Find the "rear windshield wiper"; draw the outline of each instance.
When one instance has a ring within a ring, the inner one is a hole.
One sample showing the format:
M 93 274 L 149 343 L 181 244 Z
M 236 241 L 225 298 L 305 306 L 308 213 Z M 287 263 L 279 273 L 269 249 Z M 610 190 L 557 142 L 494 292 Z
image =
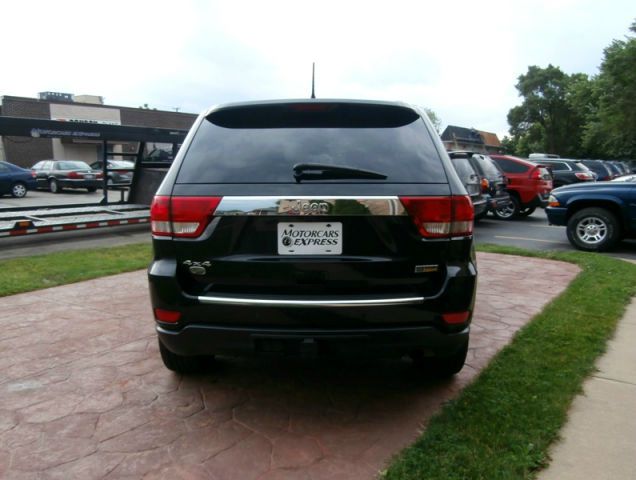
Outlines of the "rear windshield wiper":
M 325 164 L 302 163 L 304 164 L 297 164 L 293 166 L 294 178 L 299 183 L 303 180 L 341 179 L 374 179 L 385 180 L 387 176 L 377 172 L 350 167 L 340 166 L 336 166 Z

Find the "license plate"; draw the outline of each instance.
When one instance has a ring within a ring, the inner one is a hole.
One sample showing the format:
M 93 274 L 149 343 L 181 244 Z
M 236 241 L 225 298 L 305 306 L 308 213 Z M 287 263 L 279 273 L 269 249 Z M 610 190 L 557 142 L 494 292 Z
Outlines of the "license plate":
M 342 222 L 326 222 L 322 223 L 312 222 L 286 222 L 284 223 L 278 223 L 278 255 L 338 255 L 342 253 Z
M 94 175 L 90 174 L 85 174 L 84 178 L 87 179 L 93 179 L 94 177 Z

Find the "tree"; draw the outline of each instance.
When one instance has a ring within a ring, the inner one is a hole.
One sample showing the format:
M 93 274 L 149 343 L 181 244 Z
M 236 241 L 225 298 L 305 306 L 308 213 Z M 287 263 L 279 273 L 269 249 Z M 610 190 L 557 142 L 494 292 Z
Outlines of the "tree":
M 623 40 L 615 40 L 604 51 L 604 59 L 601 66 L 592 91 L 592 98 L 596 103 L 593 110 L 589 111 L 583 137 L 584 147 L 591 152 L 602 152 L 607 158 L 636 158 L 636 37 L 628 36 Z M 631 33 L 636 33 L 636 20 L 630 28 Z
M 528 67 L 528 72 L 518 78 L 517 88 L 523 99 L 522 104 L 511 109 L 508 114 L 511 137 L 506 145 L 519 155 L 526 155 L 533 151 L 560 154 L 564 156 L 595 158 L 636 158 L 636 37 L 627 35 L 624 40 L 614 40 L 604 51 L 604 58 L 598 75 L 591 78 L 581 73 L 567 75 L 558 68 L 551 65 L 544 69 L 534 66 Z M 631 34 L 636 33 L 636 21 L 630 27 Z
M 606 157 L 605 151 L 601 141 L 600 132 L 598 128 L 598 115 L 599 93 L 597 78 L 589 78 L 583 75 L 578 78 L 570 85 L 567 98 L 568 103 L 573 110 L 583 119 L 583 123 L 581 135 L 581 149 L 582 155 L 588 158 L 602 158 Z
M 441 120 L 438 116 L 432 109 L 424 107 L 424 111 L 425 111 L 438 134 L 440 134 L 441 124 Z
M 513 155 L 520 155 L 517 151 L 518 146 L 517 145 L 517 138 L 509 136 L 504 136 L 501 141 L 501 145 L 503 148 L 506 154 Z
M 547 153 L 555 153 L 565 156 L 576 156 L 580 151 L 580 139 L 582 132 L 583 119 L 577 111 L 572 108 L 567 99 L 570 85 L 578 81 L 582 81 L 584 74 L 567 75 L 558 67 L 549 64 L 545 69 L 537 66 L 529 66 L 526 74 L 519 76 L 516 87 L 520 95 L 524 99 L 521 105 L 514 107 L 509 111 L 508 120 L 510 127 L 510 132 L 515 140 L 518 154 L 526 155 L 532 151 L 539 151 Z

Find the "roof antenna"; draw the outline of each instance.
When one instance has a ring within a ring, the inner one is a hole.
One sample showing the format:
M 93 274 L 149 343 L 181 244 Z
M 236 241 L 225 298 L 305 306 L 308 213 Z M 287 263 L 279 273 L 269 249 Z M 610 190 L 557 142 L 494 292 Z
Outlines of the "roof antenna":
M 312 89 L 311 98 L 313 99 L 317 98 L 315 96 L 315 62 L 313 62 L 312 65 Z

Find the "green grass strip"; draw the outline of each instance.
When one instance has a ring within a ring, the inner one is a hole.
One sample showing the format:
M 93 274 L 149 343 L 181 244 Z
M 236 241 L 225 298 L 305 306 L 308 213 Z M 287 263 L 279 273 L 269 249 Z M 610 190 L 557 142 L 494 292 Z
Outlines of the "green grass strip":
M 146 268 L 152 259 L 151 246 L 147 244 L 136 244 L 131 245 L 94 249 L 67 251 L 14 259 L 0 260 L 0 297 L 25 292 L 126 272 Z
M 422 436 L 411 446 L 398 455 L 384 474 L 385 479 L 441 479 L 474 479 L 503 480 L 534 478 L 538 470 L 549 464 L 548 448 L 557 438 L 573 399 L 580 392 L 583 380 L 594 371 L 595 361 L 604 350 L 606 345 L 631 298 L 636 294 L 636 266 L 607 256 L 576 252 L 558 253 L 532 252 L 509 247 L 486 245 L 478 247 L 480 251 L 538 257 L 575 263 L 583 269 L 567 289 L 517 334 L 512 343 L 503 349 L 471 385 L 433 417 Z

